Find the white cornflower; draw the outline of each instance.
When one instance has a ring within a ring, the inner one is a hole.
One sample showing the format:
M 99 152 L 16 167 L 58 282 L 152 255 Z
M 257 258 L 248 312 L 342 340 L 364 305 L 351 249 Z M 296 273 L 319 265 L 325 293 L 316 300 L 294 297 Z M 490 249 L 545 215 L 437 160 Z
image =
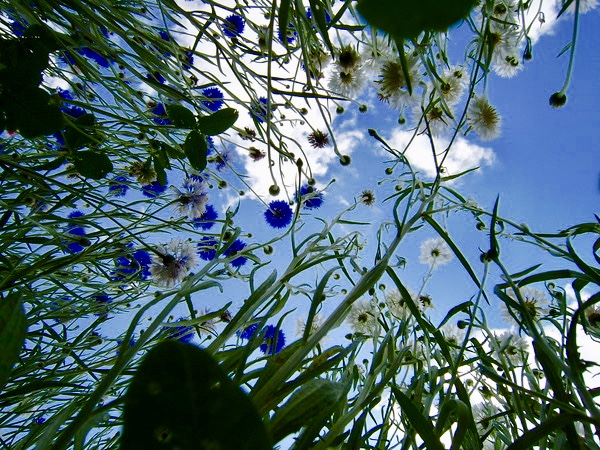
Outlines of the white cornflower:
M 401 109 L 406 105 L 413 104 L 419 100 L 419 97 L 414 93 L 420 80 L 419 69 L 419 62 L 418 58 L 412 55 L 406 55 L 407 69 L 408 75 L 412 89 L 412 94 L 409 93 L 407 79 L 402 68 L 401 62 L 398 58 L 390 59 L 382 63 L 379 74 L 378 79 L 374 82 L 377 89 L 377 94 L 380 100 L 387 102 L 393 107 L 397 109 Z
M 453 254 L 451 250 L 444 240 L 440 237 L 435 238 L 431 238 L 423 242 L 421 246 L 420 262 L 428 265 L 437 267 L 449 263 L 453 258 Z
M 597 330 L 600 330 L 600 306 L 596 304 L 592 307 L 585 309 L 585 316 L 589 325 Z
M 534 320 L 538 320 L 547 314 L 547 307 L 548 302 L 545 295 L 542 291 L 527 286 L 519 289 L 523 304 L 520 308 L 524 308 Z M 503 301 L 502 306 L 502 317 L 509 322 L 514 322 L 514 319 L 510 312 L 511 312 L 522 322 L 525 316 L 522 311 L 511 307 L 509 308 Z M 510 297 L 517 303 L 519 303 L 513 289 L 509 288 L 506 293 Z
M 376 77 L 379 73 L 384 62 L 393 58 L 396 53 L 394 47 L 390 44 L 388 39 L 378 35 L 376 38 L 364 45 L 361 53 L 362 63 L 362 67 L 369 77 Z
M 484 402 L 474 405 L 472 409 L 473 417 L 476 423 L 477 428 L 480 435 L 484 434 L 492 427 L 502 420 L 497 418 L 493 419 L 501 410 L 494 404 L 488 401 L 484 401 Z
M 366 83 L 366 79 L 362 69 L 359 68 L 354 70 L 345 71 L 337 67 L 332 73 L 329 82 L 329 88 L 334 92 L 349 98 L 356 98 L 363 90 Z
M 204 192 L 208 189 L 206 182 L 200 180 L 196 178 L 188 177 L 183 183 L 183 189 L 181 190 L 174 188 L 177 196 L 175 207 L 178 213 L 185 215 L 191 219 L 199 218 L 202 217 L 205 212 L 209 197 L 207 192 Z
M 441 80 L 438 87 L 438 92 L 444 99 L 446 103 L 450 106 L 456 105 L 460 100 L 468 84 L 468 74 L 465 73 L 461 67 L 454 66 L 440 76 Z
M 426 107 L 422 121 L 423 112 L 420 105 L 413 108 L 414 113 L 413 114 L 417 122 L 420 120 L 419 129 L 419 133 L 428 132 L 432 135 L 430 136 L 438 137 L 447 131 L 452 120 L 442 108 L 441 104 L 438 102 L 432 102 Z
M 514 333 L 505 332 L 500 335 L 495 337 L 497 345 L 495 352 L 498 358 L 501 355 L 505 356 L 513 365 L 519 365 L 523 363 L 528 352 L 528 347 L 527 342 L 524 338 L 520 337 Z
M 391 315 L 398 319 L 404 320 L 411 316 L 411 312 L 407 305 L 407 300 L 396 288 L 386 292 L 385 298 L 385 302 Z M 408 291 L 414 303 L 416 303 L 419 308 L 421 304 L 417 299 L 415 294 L 410 291 Z
M 295 333 L 297 337 L 303 337 L 306 329 L 306 319 L 302 317 L 299 317 L 296 322 L 296 328 Z M 309 332 L 309 335 L 313 334 L 316 331 L 322 326 L 323 320 L 321 316 L 317 313 L 313 318 Z
M 359 300 L 352 305 L 352 308 L 346 320 L 354 332 L 366 335 L 370 335 L 375 334 L 379 327 L 378 317 L 379 312 L 375 304 L 369 300 Z
M 152 255 L 153 263 L 150 267 L 150 272 L 157 284 L 172 287 L 182 280 L 187 274 L 190 269 L 196 265 L 197 261 L 196 253 L 194 248 L 189 242 L 178 239 L 173 239 L 167 244 L 158 246 L 158 254 Z
M 465 332 L 456 325 L 452 323 L 447 323 L 442 327 L 441 331 L 446 340 L 447 343 L 453 346 L 460 347 L 463 343 L 465 336 Z
M 501 77 L 506 78 L 511 78 L 515 76 L 519 72 L 523 69 L 523 64 L 520 63 L 518 54 L 511 54 L 505 56 L 501 58 L 494 58 L 494 63 L 493 61 L 492 67 L 495 73 Z
M 480 139 L 485 140 L 490 140 L 495 138 L 499 135 L 501 122 L 501 117 L 495 107 L 491 106 L 487 99 L 488 98 L 475 96 L 470 103 L 467 114 L 467 122 L 471 129 L 479 135 Z
M 217 324 L 219 321 L 219 319 L 213 317 L 212 319 L 206 320 L 200 323 L 199 326 L 202 332 L 208 335 L 216 335 L 217 331 Z M 200 318 L 209 314 L 211 309 L 205 308 L 201 308 L 198 314 Z

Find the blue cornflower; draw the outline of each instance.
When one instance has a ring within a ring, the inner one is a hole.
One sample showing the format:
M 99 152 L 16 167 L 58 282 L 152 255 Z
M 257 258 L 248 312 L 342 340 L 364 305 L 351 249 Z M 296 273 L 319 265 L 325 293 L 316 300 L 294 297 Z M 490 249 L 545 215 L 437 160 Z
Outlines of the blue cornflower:
M 125 195 L 129 188 L 128 180 L 129 181 L 128 177 L 124 176 L 118 176 L 113 178 L 113 179 L 109 181 L 108 194 L 117 197 L 121 197 Z
M 208 100 L 203 100 L 202 104 L 210 110 L 214 112 L 218 111 L 222 107 L 223 103 L 222 98 L 223 100 L 224 96 L 220 89 L 214 87 L 209 88 L 205 89 L 200 93 Z
M 204 230 L 208 230 L 212 228 L 215 222 L 214 222 L 218 217 L 218 213 L 212 205 L 206 205 L 204 214 L 199 218 L 193 219 L 193 224 L 196 229 L 200 228 Z
M 308 20 L 311 20 L 312 18 L 312 12 L 310 6 L 306 11 L 306 16 Z M 328 11 L 325 11 L 325 15 L 326 23 L 328 23 L 331 21 L 331 17 Z
M 112 272 L 114 280 L 121 280 L 137 273 L 142 280 L 146 280 L 150 275 L 150 266 L 152 262 L 152 258 L 148 252 L 144 250 L 137 250 L 132 253 L 117 257 L 115 261 L 117 268 L 114 272 Z M 131 243 L 127 246 L 130 247 Z
M 133 348 L 136 343 L 135 339 L 131 338 L 129 344 L 129 348 Z M 121 346 L 122 342 L 122 340 L 118 339 L 116 342 L 119 348 Z M 116 352 L 117 356 L 119 354 L 119 350 L 117 348 Z
M 33 422 L 34 425 L 41 425 L 45 423 L 46 419 L 43 417 L 38 417 L 34 419 Z
M 293 212 L 290 206 L 287 201 L 281 200 L 272 201 L 269 205 L 269 209 L 266 210 L 264 214 L 266 220 L 269 225 L 274 228 L 285 228 L 290 224 L 292 220 Z
M 207 148 L 207 156 L 212 154 L 212 153 L 216 151 L 216 147 L 213 139 L 212 136 L 206 136 Z
M 323 194 L 320 192 L 316 192 L 312 187 L 305 183 L 299 190 L 297 194 L 297 200 L 299 203 L 305 197 L 310 197 L 305 199 L 303 207 L 305 209 L 316 209 L 322 206 L 323 202 Z
M 160 72 L 156 71 L 156 72 L 146 74 L 146 79 L 157 82 L 161 84 L 164 84 L 166 81 L 166 79 L 164 78 Z
M 96 62 L 100 66 L 104 68 L 108 68 L 110 64 L 109 60 L 105 57 L 94 50 L 88 47 L 82 47 L 76 51 L 81 55 L 86 57 Z
M 69 91 L 58 88 L 57 92 L 60 98 L 64 100 L 60 109 L 64 113 L 74 118 L 77 118 L 87 113 L 85 110 L 79 107 L 73 105 L 68 102 L 74 100 L 74 96 Z
M 246 247 L 246 243 L 238 239 L 236 239 L 231 245 L 224 253 L 225 256 L 231 256 L 235 255 L 240 252 Z M 233 259 L 230 264 L 234 267 L 238 268 L 244 265 L 247 261 L 247 257 L 240 256 L 240 257 Z
M 157 180 L 147 185 L 142 186 L 142 192 L 146 197 L 151 198 L 156 198 L 161 194 L 166 191 L 168 182 L 163 185 Z
M 61 60 L 66 64 L 70 65 L 71 66 L 75 66 L 76 62 L 71 53 L 67 51 L 63 51 L 59 57 L 60 61 Z
M 218 242 L 213 238 L 208 236 L 204 236 L 197 245 L 198 248 L 197 253 L 200 258 L 205 261 L 209 261 L 213 260 L 216 256 Z
M 264 354 L 273 355 L 281 351 L 285 345 L 285 336 L 283 331 L 272 325 L 268 325 L 265 329 L 264 334 L 264 343 L 261 344 L 259 348 Z
M 297 36 L 297 32 L 295 30 L 294 24 L 290 23 L 289 22 L 286 32 L 286 40 L 288 44 L 289 44 L 293 43 Z M 280 42 L 284 42 L 283 36 L 282 36 L 280 31 L 278 31 L 278 35 Z
M 85 246 L 90 244 L 86 242 L 87 240 L 86 235 L 86 231 L 84 227 L 79 225 L 75 222 L 68 221 L 68 226 L 66 232 L 73 237 L 71 239 L 67 244 L 68 250 L 72 253 L 78 253 L 84 250 Z M 76 210 L 67 215 L 69 219 L 76 219 L 85 216 L 83 212 Z
M 234 159 L 234 154 L 229 149 L 225 149 L 212 159 L 216 164 L 216 169 L 220 172 L 226 169 L 230 166 Z
M 248 326 L 242 330 L 238 332 L 238 336 L 242 339 L 249 340 L 255 335 L 258 328 L 258 323 L 255 323 Z
M 98 304 L 98 309 L 103 311 L 99 313 L 95 313 L 96 316 L 102 316 L 106 319 L 107 314 L 106 314 L 109 309 L 109 305 L 112 301 L 112 299 L 107 294 L 102 292 L 102 293 L 97 294 L 92 296 L 92 299 L 96 301 Z
M 150 111 L 153 115 L 158 116 L 153 118 L 154 122 L 160 125 L 170 125 L 171 121 L 168 119 L 164 103 L 160 102 L 150 109 Z
M 226 18 L 223 27 L 223 32 L 226 36 L 230 38 L 234 38 L 240 35 L 244 30 L 245 24 L 244 19 L 240 16 L 233 14 Z
M 189 325 L 183 325 L 175 327 L 164 327 L 164 330 L 168 332 L 167 337 L 169 339 L 175 339 L 181 342 L 186 343 L 190 343 L 194 336 L 195 330 L 193 326 Z M 187 318 L 181 317 L 176 321 L 179 322 L 183 321 Z
M 268 115 L 270 119 L 270 114 L 268 114 L 268 100 L 266 97 L 261 97 L 256 101 L 252 101 L 250 108 L 249 114 L 259 123 L 263 123 L 266 119 Z
M 182 61 L 182 65 L 185 70 L 190 70 L 194 61 L 194 55 L 192 51 L 190 50 L 186 50 L 183 55 Z
M 169 35 L 167 31 L 165 30 L 159 30 L 158 33 L 162 40 L 169 42 L 171 40 Z

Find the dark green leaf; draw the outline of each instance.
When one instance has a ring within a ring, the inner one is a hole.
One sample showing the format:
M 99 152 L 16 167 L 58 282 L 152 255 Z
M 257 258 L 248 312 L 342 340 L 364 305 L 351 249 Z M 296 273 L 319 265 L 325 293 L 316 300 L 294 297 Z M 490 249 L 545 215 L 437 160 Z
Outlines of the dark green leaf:
M 395 397 L 410 423 L 417 432 L 425 444 L 426 448 L 430 450 L 445 450 L 438 437 L 431 421 L 424 417 L 412 401 L 401 391 L 396 386 L 392 386 L 392 390 Z
M 166 107 L 167 114 L 172 123 L 177 127 L 190 129 L 195 127 L 195 118 L 193 112 L 189 110 L 183 106 L 178 104 L 168 104 Z
M 157 175 L 157 181 L 163 186 L 165 186 L 167 182 L 167 177 L 166 173 L 165 168 L 160 158 L 155 155 L 153 158 L 154 168 Z
M 187 137 L 184 144 L 184 151 L 190 163 L 196 170 L 201 171 L 205 169 L 207 164 L 207 150 L 208 150 L 206 138 L 199 132 L 195 130 L 192 130 Z
M 63 134 L 66 146 L 68 148 L 72 150 L 76 150 L 86 146 L 95 141 L 93 126 L 95 125 L 95 118 L 93 114 L 86 113 L 77 118 L 72 124 L 68 126 L 66 130 Z
M 104 177 L 113 170 L 113 166 L 108 156 L 102 153 L 98 153 L 93 151 L 88 150 L 86 151 L 78 151 L 73 158 L 73 162 L 78 172 L 84 177 L 94 179 L 100 179 Z
M 232 108 L 224 108 L 208 116 L 203 116 L 198 118 L 198 126 L 201 132 L 210 136 L 222 133 L 231 127 L 237 120 L 239 116 L 238 111 Z
M 17 361 L 25 339 L 27 328 L 26 318 L 20 297 L 17 293 L 12 293 L 0 300 L 0 392 L 3 390 L 10 375 L 13 366 Z
M 167 340 L 160 343 L 145 356 L 126 394 L 123 417 L 124 421 L 121 450 L 143 449 L 148 450 L 170 449 L 195 450 L 202 448 L 217 448 L 221 450 L 260 450 L 272 448 L 264 426 L 252 403 L 239 387 L 232 382 L 209 354 L 197 347 L 174 340 Z

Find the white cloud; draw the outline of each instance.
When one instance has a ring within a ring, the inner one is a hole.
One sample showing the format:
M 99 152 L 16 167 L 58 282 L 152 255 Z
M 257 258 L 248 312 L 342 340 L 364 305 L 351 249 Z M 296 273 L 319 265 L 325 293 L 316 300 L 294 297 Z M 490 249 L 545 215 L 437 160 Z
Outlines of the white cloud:
M 413 133 L 408 131 L 394 130 L 388 142 L 392 147 L 401 152 L 408 146 L 405 155 L 415 170 L 418 170 L 427 177 L 432 178 L 436 176 L 436 168 L 429 138 L 424 134 L 416 136 L 411 142 Z M 495 154 L 491 148 L 479 146 L 460 136 L 453 142 L 451 151 L 443 162 L 443 166 L 446 170 L 446 175 L 453 175 L 475 167 L 490 166 L 495 160 Z M 434 142 L 439 163 L 441 153 L 450 145 L 448 139 L 438 137 Z

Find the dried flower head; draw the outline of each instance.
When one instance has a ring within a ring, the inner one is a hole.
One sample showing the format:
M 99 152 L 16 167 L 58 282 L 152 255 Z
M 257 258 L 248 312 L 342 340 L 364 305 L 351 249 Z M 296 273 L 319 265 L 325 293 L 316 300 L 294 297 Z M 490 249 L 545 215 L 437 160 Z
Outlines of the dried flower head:
M 260 160 L 266 157 L 266 153 L 263 151 L 253 146 L 248 148 L 248 152 L 249 150 L 249 157 L 255 162 Z
M 147 160 L 142 162 L 138 161 L 132 163 L 130 167 L 128 172 L 130 176 L 135 177 L 140 184 L 144 185 L 148 185 L 157 180 L 157 175 L 154 169 L 150 160 Z
M 372 206 L 375 202 L 375 196 L 373 190 L 363 190 L 359 198 L 359 202 L 364 204 L 367 206 Z
M 328 134 L 320 130 L 316 130 L 308 135 L 308 141 L 313 148 L 323 148 L 329 144 L 329 139 Z

